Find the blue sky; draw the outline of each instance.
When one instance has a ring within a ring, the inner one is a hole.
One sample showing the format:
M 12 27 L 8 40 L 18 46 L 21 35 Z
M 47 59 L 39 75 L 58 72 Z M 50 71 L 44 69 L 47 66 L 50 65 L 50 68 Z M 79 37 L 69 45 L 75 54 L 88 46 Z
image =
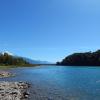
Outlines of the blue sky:
M 52 62 L 58 61 L 65 57 L 67 55 L 74 52 L 87 51 L 93 50 L 100 49 L 100 1 L 98 0 L 0 0 L 0 51 L 9 51 L 15 54 L 35 59 L 51 61 Z

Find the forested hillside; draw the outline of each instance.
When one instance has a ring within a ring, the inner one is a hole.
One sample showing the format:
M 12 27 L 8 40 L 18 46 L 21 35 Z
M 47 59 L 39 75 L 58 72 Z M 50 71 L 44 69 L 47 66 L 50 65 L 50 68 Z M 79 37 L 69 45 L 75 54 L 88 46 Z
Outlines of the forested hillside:
M 64 65 L 77 66 L 100 66 L 100 50 L 95 51 L 97 52 L 91 52 L 79 53 L 75 53 L 71 55 L 70 55 L 65 58 L 60 62 L 57 62 L 57 65 Z
M 22 57 L 18 57 L 11 55 L 7 54 L 9 53 L 3 53 L 5 54 L 0 53 L 0 65 L 22 65 L 29 64 L 29 63 L 25 61 Z

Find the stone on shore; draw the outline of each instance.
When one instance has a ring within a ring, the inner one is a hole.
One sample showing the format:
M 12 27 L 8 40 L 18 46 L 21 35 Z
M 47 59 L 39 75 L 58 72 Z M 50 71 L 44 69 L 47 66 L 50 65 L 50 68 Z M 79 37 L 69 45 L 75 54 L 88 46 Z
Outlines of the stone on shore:
M 0 100 L 27 100 L 29 96 L 28 90 L 29 86 L 29 84 L 24 82 L 7 82 L 3 81 L 5 82 L 0 82 Z
M 13 74 L 7 71 L 0 71 L 0 78 L 10 77 L 11 76 L 15 76 Z

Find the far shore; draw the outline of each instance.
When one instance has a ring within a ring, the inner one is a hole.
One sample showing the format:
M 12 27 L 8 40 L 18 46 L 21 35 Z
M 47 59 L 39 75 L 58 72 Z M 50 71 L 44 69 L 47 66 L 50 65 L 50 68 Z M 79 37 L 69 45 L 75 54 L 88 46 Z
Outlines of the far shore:
M 26 67 L 32 67 L 41 66 L 39 65 L 0 65 L 0 69 L 8 69 L 13 68 Z

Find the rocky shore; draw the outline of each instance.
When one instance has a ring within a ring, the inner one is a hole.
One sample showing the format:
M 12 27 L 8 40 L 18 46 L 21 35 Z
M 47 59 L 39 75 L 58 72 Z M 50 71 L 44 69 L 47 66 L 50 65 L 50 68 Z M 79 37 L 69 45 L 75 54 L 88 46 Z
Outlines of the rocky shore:
M 30 85 L 28 83 L 24 82 L 12 82 L 4 81 L 0 81 L 0 100 L 27 100 L 29 98 L 29 94 L 28 89 Z M 14 76 L 13 74 L 7 71 L 0 71 L 0 78 L 4 78 Z
M 0 100 L 26 100 L 29 98 L 28 87 L 29 89 L 29 84 L 24 82 L 0 82 Z
M 2 78 L 14 76 L 15 75 L 11 73 L 6 71 L 0 71 L 0 78 Z

